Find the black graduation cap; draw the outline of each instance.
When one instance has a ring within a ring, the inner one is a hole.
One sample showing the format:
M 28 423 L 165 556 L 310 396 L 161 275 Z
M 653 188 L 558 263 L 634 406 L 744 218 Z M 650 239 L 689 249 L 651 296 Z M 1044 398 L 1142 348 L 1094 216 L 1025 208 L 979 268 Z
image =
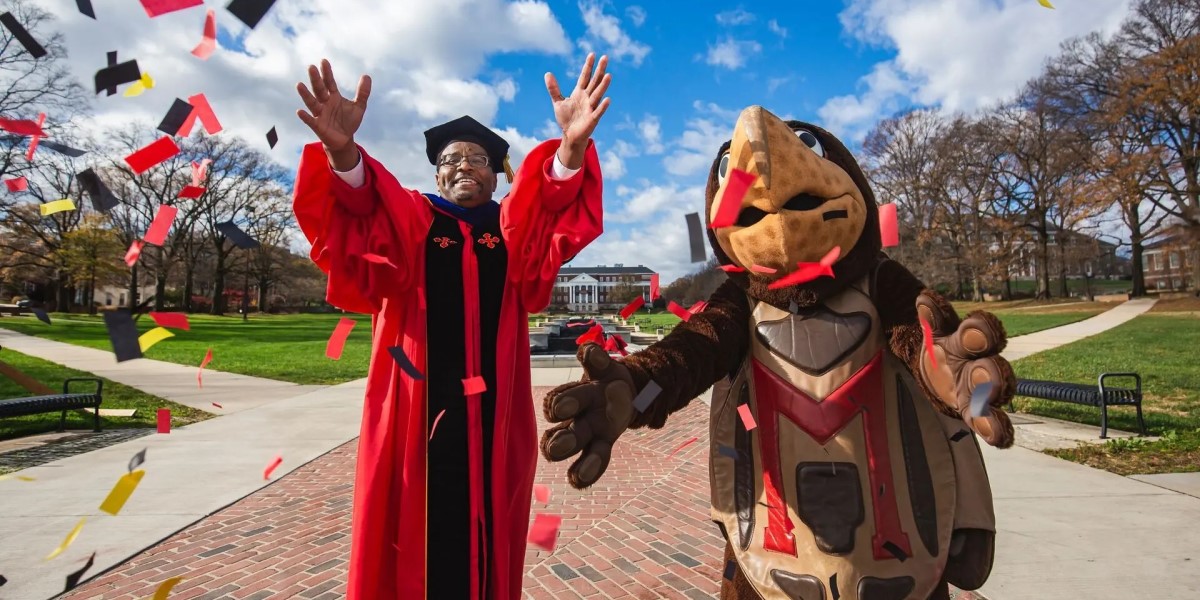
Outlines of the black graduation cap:
M 32 36 L 11 12 L 4 12 L 0 17 L 0 21 L 12 34 L 27 51 L 36 59 L 46 56 L 47 52 L 43 46 L 35 39 Z
M 226 7 L 228 11 L 245 24 L 251 29 L 255 28 L 261 20 L 273 5 L 276 0 L 232 0 Z
M 76 174 L 82 189 L 90 196 L 92 203 L 94 209 L 101 212 L 106 212 L 118 206 L 120 203 L 119 199 L 111 192 L 95 172 L 90 167 Z
M 216 224 L 216 228 L 239 248 L 244 249 L 250 249 L 258 247 L 261 244 L 231 221 Z
M 139 342 L 139 334 L 135 323 L 130 313 L 124 309 L 104 313 L 104 319 L 117 361 L 122 362 L 143 357 Z
M 509 143 L 489 128 L 469 116 L 464 116 L 431 128 L 424 132 L 427 144 L 427 156 L 431 164 L 436 166 L 439 156 L 444 148 L 451 143 L 457 141 L 474 143 L 483 147 L 489 158 L 490 165 L 495 173 L 505 173 L 508 183 L 512 183 L 513 175 L 508 160 Z

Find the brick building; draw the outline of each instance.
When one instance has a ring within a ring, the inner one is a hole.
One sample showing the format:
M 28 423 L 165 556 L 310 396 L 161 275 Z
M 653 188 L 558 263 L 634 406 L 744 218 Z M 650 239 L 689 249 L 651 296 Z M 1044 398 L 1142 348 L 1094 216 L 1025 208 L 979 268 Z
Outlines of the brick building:
M 564 267 L 560 269 L 551 302 L 551 308 L 564 309 L 574 312 L 594 312 L 611 309 L 619 309 L 628 302 L 628 298 L 610 298 L 610 291 L 619 286 L 631 286 L 642 293 L 643 297 L 649 302 L 650 281 L 655 272 L 644 266 L 628 267 L 622 264 L 612 266 L 578 267 Z

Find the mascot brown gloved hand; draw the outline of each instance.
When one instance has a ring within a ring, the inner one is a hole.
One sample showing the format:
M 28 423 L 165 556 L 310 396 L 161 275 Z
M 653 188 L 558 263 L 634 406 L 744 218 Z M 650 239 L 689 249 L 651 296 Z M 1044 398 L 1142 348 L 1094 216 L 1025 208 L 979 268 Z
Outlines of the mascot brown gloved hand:
M 989 313 L 975 312 L 961 322 L 951 305 L 881 251 L 878 211 L 871 188 L 854 158 L 838 139 L 817 126 L 782 119 L 754 105 L 741 112 L 729 141 L 718 152 L 709 175 L 704 215 L 710 224 L 722 202 L 737 202 L 735 223 L 707 229 L 711 248 L 730 276 L 703 309 L 646 350 L 588 368 L 588 380 L 559 387 L 547 400 L 547 415 L 575 415 L 569 428 L 607 431 L 597 453 L 572 467 L 571 483 L 584 488 L 603 472 L 622 423 L 607 416 L 622 411 L 626 401 L 652 384 L 661 388 L 648 408 L 634 412 L 627 427 L 661 428 L 668 417 L 711 386 L 710 477 L 712 516 L 727 540 L 726 561 L 734 563 L 733 576 L 722 582 L 722 598 L 782 600 L 919 600 L 948 597 L 947 583 L 973 590 L 985 583 L 992 566 L 995 532 L 991 492 L 976 437 L 1001 448 L 1012 444 L 1012 426 L 999 407 L 1010 400 L 1016 383 L 1010 366 L 999 354 L 1005 343 L 1004 327 Z M 583 446 L 555 431 L 543 439 L 543 453 L 553 460 Z M 723 198 L 735 168 L 754 180 L 742 199 Z M 582 392 L 592 399 L 556 408 L 559 402 Z M 750 410 L 758 426 L 747 430 L 738 410 Z M 932 352 L 927 352 L 921 321 L 929 323 Z

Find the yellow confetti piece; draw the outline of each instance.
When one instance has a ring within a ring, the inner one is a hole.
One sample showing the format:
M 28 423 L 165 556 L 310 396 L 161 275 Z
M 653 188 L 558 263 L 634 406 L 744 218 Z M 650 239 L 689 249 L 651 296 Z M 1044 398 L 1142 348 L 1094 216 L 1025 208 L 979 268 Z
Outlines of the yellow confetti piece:
M 116 516 L 122 508 L 144 476 L 145 471 L 140 469 L 126 474 L 120 478 L 104 501 L 100 506 L 100 510 Z
M 40 212 L 43 217 L 51 215 L 60 212 L 75 210 L 76 206 L 71 199 L 61 199 L 40 205 Z
M 152 600 L 166 600 L 172 589 L 184 579 L 180 576 L 176 576 L 162 582 L 156 590 Z
M 47 561 L 55 558 L 67 549 L 74 541 L 81 531 L 86 521 L 86 517 L 81 519 L 60 545 L 45 558 Z
M 1050 0 L 1038 0 L 1039 4 L 1049 9 L 1055 9 L 1055 7 L 1048 1 Z
M 7 475 L 0 475 L 0 481 L 12 478 L 17 479 L 23 481 L 30 482 L 35 481 L 35 478 L 21 475 L 5 474 Z
M 159 342 L 175 335 L 169 330 L 162 327 L 157 327 L 139 336 L 138 340 L 140 348 L 143 353 Z
M 155 85 L 155 81 L 148 73 L 144 73 L 139 81 L 134 82 L 123 94 L 124 97 L 135 97 L 140 95 L 149 89 L 152 89 Z

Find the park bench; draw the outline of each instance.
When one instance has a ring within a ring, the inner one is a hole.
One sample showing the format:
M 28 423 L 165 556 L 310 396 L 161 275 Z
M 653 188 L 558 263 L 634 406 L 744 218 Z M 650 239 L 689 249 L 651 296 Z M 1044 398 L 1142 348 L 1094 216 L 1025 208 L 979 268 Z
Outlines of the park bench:
M 99 411 L 102 400 L 102 380 L 97 378 L 69 378 L 64 381 L 62 393 L 7 399 L 0 399 L 0 418 L 22 416 L 61 411 L 59 431 L 64 431 L 67 411 L 92 407 L 94 418 L 94 431 L 100 432 L 100 415 Z M 70 385 L 74 382 L 90 382 L 95 384 L 94 391 L 86 393 L 70 393 Z
M 1147 435 L 1142 413 L 1142 388 L 1140 375 L 1136 373 L 1103 373 L 1099 377 L 1096 385 L 1022 379 L 1017 380 L 1016 396 L 1022 396 L 1099 407 L 1101 411 L 1101 439 L 1107 439 L 1108 406 L 1134 406 L 1141 435 Z M 1133 378 L 1137 385 L 1133 388 L 1119 388 L 1106 385 L 1106 379 L 1115 377 Z

